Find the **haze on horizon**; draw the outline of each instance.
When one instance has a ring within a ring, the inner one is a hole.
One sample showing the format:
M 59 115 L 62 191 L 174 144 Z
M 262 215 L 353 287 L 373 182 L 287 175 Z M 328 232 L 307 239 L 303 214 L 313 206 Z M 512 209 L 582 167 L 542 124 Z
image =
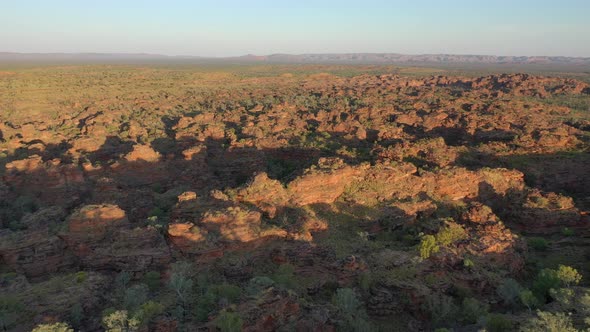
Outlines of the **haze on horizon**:
M 59 0 L 53 1 L 30 0 L 11 1 L 3 0 L 0 16 L 0 52 L 64 53 L 149 53 L 171 55 L 218 56 L 261 55 L 280 53 L 300 54 L 305 53 L 351 53 L 462 54 L 565 56 L 590 57 L 590 0 L 567 0 L 559 1 L 534 0 L 477 2 L 462 0 L 438 1 L 434 0 L 404 1 L 369 0 L 363 1 L 275 1 L 253 0 L 249 1 L 229 0 L 206 1 L 173 0 L 167 1 L 141 0 L 118 1 L 114 0 L 90 1 Z

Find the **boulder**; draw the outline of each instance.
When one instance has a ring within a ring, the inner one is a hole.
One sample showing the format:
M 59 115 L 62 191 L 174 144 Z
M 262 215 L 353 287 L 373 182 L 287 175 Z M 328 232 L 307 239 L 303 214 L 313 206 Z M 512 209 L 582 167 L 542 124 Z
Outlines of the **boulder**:
M 332 203 L 343 194 L 347 186 L 357 179 L 364 175 L 366 168 L 348 166 L 340 158 L 321 158 L 317 166 L 310 169 L 303 175 L 297 178 L 288 184 L 287 188 L 291 198 L 290 202 L 294 205 L 299 206 L 322 203 L 327 204 Z

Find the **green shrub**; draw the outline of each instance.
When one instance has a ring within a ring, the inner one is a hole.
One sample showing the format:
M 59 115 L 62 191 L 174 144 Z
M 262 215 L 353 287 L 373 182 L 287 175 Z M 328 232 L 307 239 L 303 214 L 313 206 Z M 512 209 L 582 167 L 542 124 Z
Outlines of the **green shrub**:
M 256 276 L 258 277 L 254 277 L 250 280 L 246 289 L 247 293 L 251 295 L 255 295 L 273 286 L 274 285 L 274 281 L 270 278 L 265 276 Z
M 354 291 L 349 288 L 339 288 L 333 296 L 332 302 L 340 311 L 344 324 L 344 330 L 353 331 L 373 331 L 374 327 L 367 320 L 367 315 L 358 298 Z
M 472 260 L 468 258 L 464 258 L 463 262 L 463 266 L 468 269 L 472 269 L 475 265 L 473 261 L 474 260 Z
M 558 288 L 561 284 L 561 280 L 556 270 L 548 269 L 542 269 L 539 273 L 535 279 L 532 286 L 533 291 L 537 297 L 541 300 L 545 300 L 549 294 L 549 290 L 552 288 Z
M 214 324 L 221 332 L 238 332 L 242 330 L 243 321 L 241 317 L 236 313 L 223 310 L 217 318 L 215 319 Z
M 87 278 L 87 272 L 83 271 L 80 271 L 75 273 L 75 278 L 77 283 L 81 283 L 84 282 Z
M 171 265 L 172 273 L 186 277 L 192 277 L 194 273 L 193 272 L 193 266 L 191 263 L 184 261 L 179 261 L 177 262 L 176 262 Z
M 504 302 L 509 305 L 513 305 L 516 304 L 519 298 L 522 288 L 518 282 L 513 279 L 509 278 L 504 280 L 496 290 L 497 294 L 501 297 Z
M 177 298 L 177 300 L 182 306 L 186 305 L 188 300 L 192 297 L 192 292 L 193 282 L 190 278 L 186 276 L 181 273 L 172 273 L 168 283 L 169 288 L 173 290 Z
M 505 317 L 504 315 L 500 314 L 489 314 L 486 318 L 485 325 L 487 332 L 502 332 L 513 331 L 513 322 Z
M 194 311 L 194 314 L 197 321 L 201 322 L 205 322 L 208 320 L 209 316 L 216 308 L 217 298 L 216 294 L 212 291 L 208 289 L 203 295 L 198 297 Z
M 480 317 L 482 317 L 486 315 L 490 307 L 486 304 L 482 303 L 476 299 L 472 298 L 465 298 L 462 303 L 461 312 L 463 320 L 467 323 L 476 323 Z
M 351 319 L 347 321 L 347 325 L 350 330 L 356 332 L 369 332 L 376 331 L 376 330 L 371 323 L 364 318 L 362 317 L 356 316 Z
M 225 283 L 215 286 L 214 285 L 215 292 L 219 300 L 220 299 L 225 299 L 229 302 L 231 303 L 235 303 L 240 297 L 242 292 L 241 288 L 237 286 Z
M 279 267 L 276 273 L 273 274 L 272 278 L 277 284 L 290 289 L 295 288 L 296 284 L 296 280 L 294 272 L 295 270 L 294 266 L 290 264 L 283 264 L 279 266 Z
M 531 319 L 524 324 L 521 328 L 521 332 L 537 332 L 541 331 L 548 332 L 576 332 L 578 331 L 573 325 L 571 318 L 567 314 L 563 313 L 553 313 L 549 312 L 537 311 L 537 317 Z
M 162 194 L 165 190 L 161 183 L 155 183 L 152 185 L 152 189 L 154 192 Z
M 13 205 L 18 211 L 21 215 L 27 213 L 32 213 L 38 210 L 38 203 L 34 197 L 29 196 L 25 195 L 26 196 L 20 196 L 14 201 Z
M 159 290 L 161 285 L 161 275 L 159 272 L 155 271 L 148 271 L 143 277 L 143 283 L 145 283 L 148 287 L 151 292 L 155 292 Z
M 148 301 L 140 306 L 139 311 L 133 316 L 141 322 L 141 325 L 147 325 L 151 320 L 164 312 L 164 306 L 161 304 L 154 301 Z
M 124 307 L 128 310 L 133 311 L 137 309 L 140 305 L 146 302 L 148 297 L 149 291 L 148 287 L 144 284 L 140 284 L 132 286 L 125 291 L 124 302 Z
M 70 321 L 74 326 L 75 327 L 79 327 L 84 317 L 84 314 L 82 306 L 78 303 L 77 303 L 75 304 L 74 304 L 70 311 Z
M 419 246 L 420 256 L 423 259 L 427 259 L 433 254 L 439 252 L 440 248 L 436 242 L 436 238 L 431 235 L 427 235 L 422 238 L 422 239 Z
M 148 214 L 149 217 L 157 217 L 161 219 L 162 218 L 166 215 L 166 212 L 162 210 L 162 209 L 158 207 L 154 207 Z
M 587 290 L 583 295 L 577 296 L 576 301 L 577 309 L 586 315 L 590 315 L 590 294 Z
M 221 298 L 230 303 L 234 303 L 238 301 L 242 294 L 242 289 L 235 285 L 224 283 L 225 284 L 213 285 L 209 285 L 206 289 L 202 290 L 203 294 L 197 297 L 196 304 L 194 310 L 195 318 L 199 321 L 203 322 L 208 320 L 210 314 L 216 310 Z M 252 284 L 252 288 L 248 288 L 248 292 L 254 292 L 256 287 L 265 287 L 259 285 L 266 283 L 268 278 L 264 277 L 256 277 L 251 280 Z M 256 283 L 260 281 L 260 284 Z
M 115 280 L 115 286 L 121 290 L 125 290 L 127 287 L 131 279 L 131 273 L 127 271 L 121 271 L 117 276 Z
M 452 285 L 449 291 L 449 294 L 454 298 L 459 299 L 462 301 L 463 299 L 473 297 L 473 292 L 471 288 L 470 287 L 461 285 L 462 284 L 457 283 L 457 284 Z M 430 284 L 435 284 L 438 280 L 434 274 L 430 274 L 426 277 L 431 277 L 435 280 Z
M 531 312 L 532 308 L 536 308 L 540 304 L 538 298 L 534 295 L 532 291 L 528 290 L 524 290 L 520 292 L 519 297 L 521 301 L 521 303 L 525 306 L 530 310 Z
M 446 322 L 453 321 L 457 315 L 458 309 L 453 300 L 453 298 L 440 293 L 434 293 L 427 296 L 424 302 L 423 309 L 429 314 L 432 321 L 435 326 Z
M 41 324 L 36 327 L 31 331 L 33 332 L 74 332 L 74 331 L 68 324 L 60 322 L 56 323 L 50 324 Z
M 360 305 L 360 302 L 357 297 L 353 290 L 349 288 L 339 288 L 333 298 L 333 303 L 345 314 L 352 314 L 356 313 Z
M 436 241 L 444 246 L 448 246 L 456 242 L 467 238 L 467 233 L 463 227 L 454 223 L 452 223 L 440 229 L 436 235 Z
M 560 281 L 567 287 L 569 287 L 573 284 L 577 284 L 581 281 L 582 277 L 581 275 L 576 269 L 569 266 L 559 265 L 557 272 L 557 276 Z
M 120 310 L 109 313 L 105 316 L 103 316 L 102 323 L 103 326 L 107 332 L 118 332 L 137 331 L 140 325 L 140 321 L 134 317 L 129 317 L 127 310 Z
M 576 235 L 575 234 L 574 230 L 570 228 L 566 227 L 564 227 L 561 232 L 563 233 L 561 234 L 568 237 Z
M 0 330 L 10 330 L 19 320 L 22 314 L 22 312 L 25 308 L 21 301 L 15 297 L 11 296 L 6 296 L 2 295 L 4 296 L 0 296 Z
M 373 283 L 373 278 L 370 272 L 365 272 L 359 275 L 359 284 L 360 288 L 364 291 L 368 291 Z
M 549 244 L 547 240 L 543 238 L 539 237 L 532 237 L 527 239 L 527 242 L 529 246 L 535 250 L 540 251 L 545 251 L 548 247 Z
M 575 294 L 573 290 L 569 288 L 563 288 L 553 289 L 554 288 L 550 289 L 549 294 L 555 301 L 559 303 L 563 310 L 564 309 L 569 309 L 573 307 Z

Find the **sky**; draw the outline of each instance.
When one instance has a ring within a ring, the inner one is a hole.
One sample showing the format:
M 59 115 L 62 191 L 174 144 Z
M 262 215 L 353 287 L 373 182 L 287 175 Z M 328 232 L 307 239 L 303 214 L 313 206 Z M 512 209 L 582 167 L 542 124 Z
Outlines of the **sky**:
M 243 0 L 165 0 L 0 0 L 0 52 L 137 53 L 208 56 L 236 56 L 248 54 L 264 55 L 278 53 L 351 53 L 355 52 L 425 54 L 457 54 L 575 56 L 590 57 L 590 0 L 409 0 L 405 1 L 389 0 L 314 0 L 283 1 Z

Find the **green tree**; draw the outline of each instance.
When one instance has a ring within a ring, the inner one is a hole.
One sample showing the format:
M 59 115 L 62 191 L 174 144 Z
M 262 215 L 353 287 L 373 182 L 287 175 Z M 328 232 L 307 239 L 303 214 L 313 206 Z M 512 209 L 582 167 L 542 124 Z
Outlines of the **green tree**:
M 573 325 L 571 318 L 567 314 L 563 313 L 553 313 L 549 312 L 537 311 L 537 317 L 531 319 L 524 324 L 521 328 L 521 332 L 537 332 L 541 331 L 546 332 L 579 332 Z
M 16 324 L 21 316 L 22 312 L 25 308 L 21 301 L 15 297 L 11 296 L 0 296 L 0 329 L 4 330 L 8 330 Z
M 575 294 L 573 289 L 567 288 L 559 288 L 557 289 L 550 289 L 550 296 L 556 301 L 560 304 L 563 309 L 571 309 L 574 303 Z
M 557 278 L 567 287 L 569 287 L 573 284 L 577 284 L 581 281 L 582 277 L 582 276 L 576 269 L 569 266 L 559 265 L 557 272 Z
M 145 283 L 148 287 L 151 292 L 155 292 L 159 290 L 161 283 L 161 275 L 159 272 L 155 271 L 148 271 L 143 277 L 143 283 Z
M 223 310 L 218 317 L 214 321 L 215 326 L 222 332 L 238 332 L 242 330 L 243 322 L 242 318 L 236 313 Z
M 294 266 L 290 264 L 281 264 L 278 269 L 273 275 L 272 278 L 275 282 L 277 284 L 289 289 L 295 288 L 297 284 L 296 282 L 295 273 L 294 275 L 295 270 Z
M 460 240 L 467 238 L 467 233 L 464 228 L 460 225 L 452 223 L 445 227 L 441 228 L 436 235 L 436 241 L 444 246 L 448 246 Z
M 485 320 L 485 326 L 488 332 L 504 332 L 513 331 L 513 322 L 505 317 L 504 315 L 500 314 L 489 314 Z
M 526 240 L 529 246 L 538 251 L 544 251 L 548 249 L 549 244 L 547 240 L 543 238 L 539 237 L 532 237 Z
M 168 287 L 173 290 L 177 298 L 177 301 L 182 308 L 186 308 L 193 294 L 193 281 L 191 278 L 193 271 L 193 267 L 191 263 L 185 262 L 177 262 L 172 265 L 172 273 L 168 283 Z
M 468 323 L 475 323 L 482 317 L 486 316 L 489 309 L 489 305 L 482 303 L 476 299 L 472 298 L 465 298 L 462 303 L 461 311 L 462 315 L 464 321 Z
M 164 312 L 164 306 L 161 304 L 153 301 L 149 301 L 141 305 L 139 309 L 134 316 L 136 318 L 141 322 L 141 325 L 146 325 L 157 316 Z
M 186 276 L 178 273 L 173 273 L 170 278 L 168 285 L 174 292 L 180 304 L 186 305 L 191 297 L 192 293 L 193 281 Z
M 77 328 L 79 327 L 84 317 L 84 314 L 82 306 L 78 303 L 77 303 L 72 306 L 72 307 L 70 311 L 70 322 Z
M 273 286 L 275 282 L 272 279 L 265 276 L 259 276 L 257 277 L 253 277 L 248 283 L 246 290 L 249 295 L 255 295 Z
M 36 327 L 31 331 L 33 332 L 74 332 L 74 331 L 68 324 L 60 322 L 56 322 L 58 323 L 48 324 L 41 324 Z
M 117 276 L 115 280 L 115 283 L 116 287 L 123 290 L 126 289 L 131 279 L 131 273 L 127 271 L 121 271 Z
M 436 241 L 436 238 L 432 235 L 427 235 L 422 238 L 419 248 L 420 256 L 423 259 L 427 259 L 433 254 L 439 252 L 440 249 Z
M 132 317 L 128 316 L 128 311 L 124 310 L 119 310 L 106 315 L 103 317 L 102 322 L 103 326 L 107 332 L 128 332 L 137 331 L 140 325 L 139 319 Z
M 364 332 L 374 331 L 373 327 L 367 320 L 367 315 L 358 298 L 354 291 L 349 288 L 339 288 L 333 298 L 333 302 L 339 309 L 344 319 L 344 326 L 346 330 Z
M 561 280 L 556 270 L 548 269 L 542 269 L 539 273 L 535 279 L 532 288 L 535 294 L 540 299 L 544 301 L 549 294 L 549 290 L 553 288 L 558 288 L 561 284 Z
M 352 314 L 356 313 L 360 305 L 360 302 L 357 297 L 353 290 L 349 288 L 339 288 L 333 298 L 333 302 L 340 310 L 346 314 Z
M 149 292 L 148 287 L 144 284 L 138 284 L 129 288 L 125 291 L 124 300 L 124 306 L 126 310 L 132 311 L 136 310 L 139 306 L 147 301 Z
M 519 297 L 521 301 L 522 304 L 526 306 L 529 310 L 530 311 L 532 311 L 532 308 L 536 308 L 539 304 L 539 302 L 538 298 L 534 295 L 532 291 L 528 290 L 523 290 L 522 292 L 521 290 Z
M 452 297 L 439 293 L 434 293 L 427 296 L 423 306 L 423 309 L 430 314 L 430 317 L 435 326 L 446 322 L 453 321 L 457 315 L 458 311 L 458 307 L 455 304 Z
M 515 280 L 510 278 L 506 278 L 499 286 L 496 291 L 497 293 L 507 305 L 514 305 L 518 301 L 522 288 L 519 283 Z

